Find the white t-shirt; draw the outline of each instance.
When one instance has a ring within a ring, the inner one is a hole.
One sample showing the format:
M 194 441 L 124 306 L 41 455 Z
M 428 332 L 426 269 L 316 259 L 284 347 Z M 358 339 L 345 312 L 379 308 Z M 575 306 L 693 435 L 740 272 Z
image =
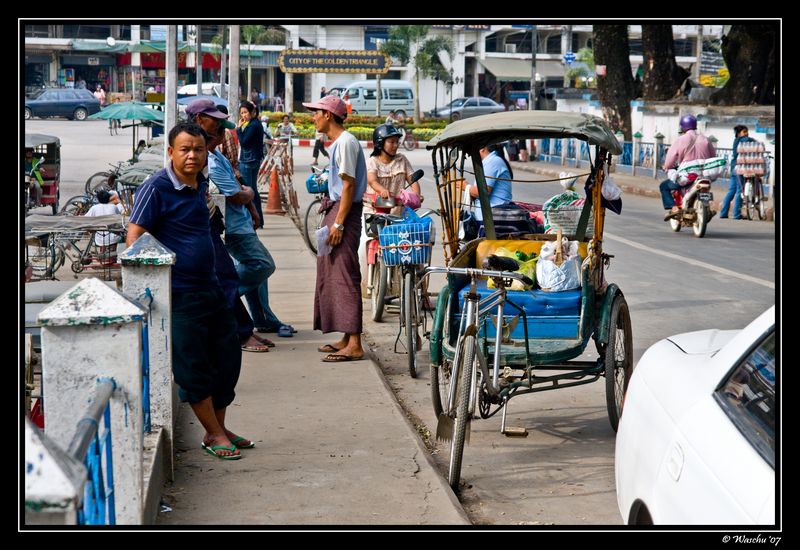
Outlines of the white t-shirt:
M 120 204 L 113 204 L 109 203 L 103 204 L 99 203 L 92 206 L 85 215 L 87 217 L 93 217 L 120 214 L 124 212 L 124 207 Z M 120 238 L 119 234 L 107 231 L 96 231 L 94 239 L 97 246 L 107 246 L 119 242 Z

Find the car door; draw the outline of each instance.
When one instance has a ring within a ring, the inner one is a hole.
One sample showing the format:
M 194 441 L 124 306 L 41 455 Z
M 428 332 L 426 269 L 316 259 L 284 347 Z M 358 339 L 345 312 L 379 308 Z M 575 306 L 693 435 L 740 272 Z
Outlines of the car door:
M 77 96 L 75 91 L 65 89 L 58 92 L 59 97 L 58 106 L 58 116 L 71 117 L 77 103 Z
M 481 108 L 481 114 L 486 114 L 498 112 L 502 109 L 498 109 L 499 105 L 490 99 L 481 97 L 479 100 L 480 110 Z
M 462 109 L 462 117 L 464 118 L 473 117 L 481 114 L 478 103 L 478 98 L 472 97 L 467 99 Z
M 57 106 L 59 98 L 58 95 L 58 90 L 49 90 L 42 93 L 37 99 L 38 102 L 34 109 L 34 114 L 41 116 L 58 116 L 57 112 L 58 108 Z
M 652 511 L 654 520 L 661 524 L 733 524 L 774 523 L 774 472 L 774 355 L 774 329 L 730 371 L 715 390 L 707 395 L 680 418 L 657 479 L 656 488 L 658 495 Z

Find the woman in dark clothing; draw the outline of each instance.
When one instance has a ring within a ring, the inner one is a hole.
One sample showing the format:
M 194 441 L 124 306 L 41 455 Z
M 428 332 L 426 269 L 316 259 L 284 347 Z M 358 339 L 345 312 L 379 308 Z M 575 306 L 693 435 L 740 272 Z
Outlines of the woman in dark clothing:
M 263 227 L 263 215 L 260 197 L 257 187 L 257 176 L 263 155 L 263 128 L 261 124 L 256 118 L 256 108 L 254 104 L 248 101 L 243 101 L 240 107 L 240 119 L 236 129 L 240 147 L 239 170 L 246 185 L 253 189 L 255 195 L 253 202 L 259 214 L 259 228 Z

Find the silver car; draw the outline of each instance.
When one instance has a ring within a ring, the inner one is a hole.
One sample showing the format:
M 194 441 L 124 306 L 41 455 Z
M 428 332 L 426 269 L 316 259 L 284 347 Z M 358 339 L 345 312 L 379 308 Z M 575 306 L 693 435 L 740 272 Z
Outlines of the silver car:
M 487 114 L 505 111 L 505 107 L 489 98 L 483 97 L 462 97 L 454 100 L 448 105 L 426 113 L 424 114 L 428 117 L 437 118 L 451 118 L 452 112 L 452 120 L 457 120 Z

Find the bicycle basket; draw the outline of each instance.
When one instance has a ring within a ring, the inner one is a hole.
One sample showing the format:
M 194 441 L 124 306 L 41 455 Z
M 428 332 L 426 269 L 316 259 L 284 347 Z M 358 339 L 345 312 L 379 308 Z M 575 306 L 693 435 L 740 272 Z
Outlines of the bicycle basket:
M 432 250 L 430 224 L 414 223 L 398 223 L 379 229 L 379 240 L 384 262 L 387 266 L 403 265 L 420 265 L 429 263 Z
M 319 176 L 315 174 L 311 174 L 306 180 L 306 187 L 308 192 L 312 194 L 328 193 L 328 176 L 327 171 Z

